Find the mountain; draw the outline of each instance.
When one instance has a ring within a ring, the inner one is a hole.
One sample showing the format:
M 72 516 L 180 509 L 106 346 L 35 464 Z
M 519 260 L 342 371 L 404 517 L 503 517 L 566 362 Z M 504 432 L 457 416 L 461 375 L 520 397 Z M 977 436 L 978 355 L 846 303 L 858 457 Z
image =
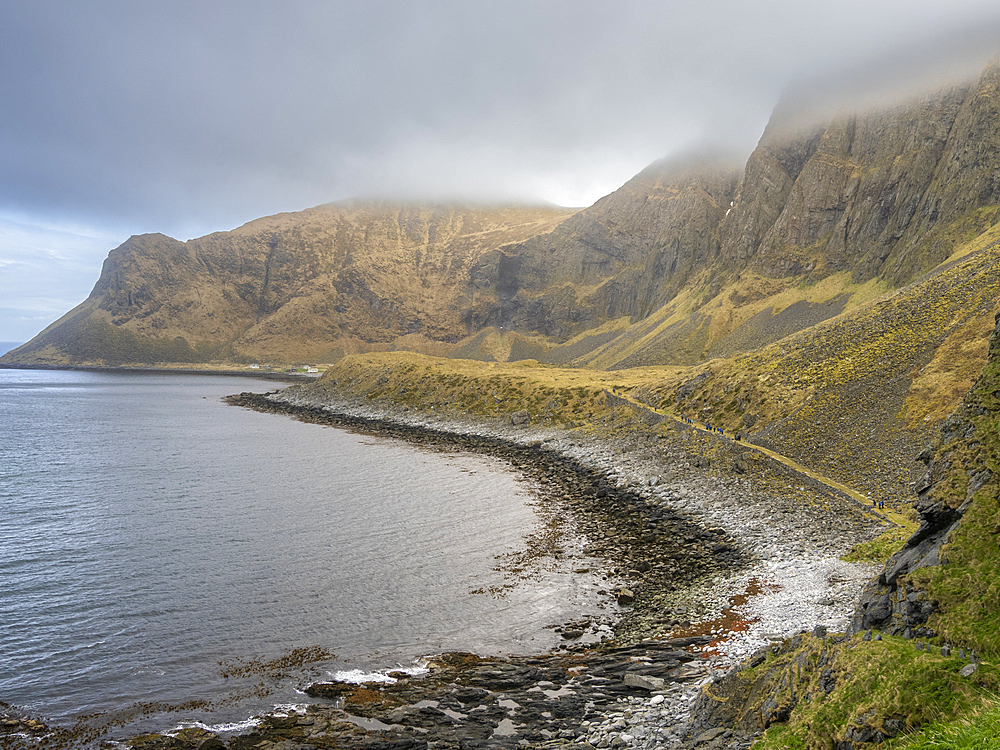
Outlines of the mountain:
M 620 333 L 599 348 L 561 360 L 601 367 L 688 363 L 755 349 L 836 315 L 865 300 L 864 283 L 876 281 L 883 290 L 903 287 L 944 261 L 960 243 L 997 223 L 1000 200 L 1000 106 L 1000 64 L 992 64 L 974 84 L 958 86 L 879 111 L 842 116 L 810 127 L 788 124 L 796 118 L 778 111 L 747 163 L 730 208 L 712 225 L 713 215 L 706 205 L 703 220 L 714 238 L 692 272 L 668 268 L 656 285 L 668 298 L 645 297 Z M 578 224 L 590 216 L 586 210 L 572 219 Z M 623 313 L 609 307 L 607 318 Z M 697 255 L 698 244 L 686 244 Z
M 134 236 L 110 253 L 90 297 L 3 361 L 44 364 L 236 361 L 331 361 L 349 351 L 399 346 L 428 352 L 468 335 L 462 316 L 471 299 L 494 293 L 477 287 L 471 271 L 479 258 L 497 247 L 551 229 L 574 211 L 555 207 L 515 207 L 403 206 L 387 203 L 364 204 L 347 202 L 259 219 L 237 229 L 183 242 L 158 234 Z
M 334 361 L 346 352 L 403 349 L 477 359 L 533 358 L 546 362 L 604 368 L 693 363 L 756 349 L 866 303 L 874 292 L 902 288 L 945 260 L 958 245 L 997 223 L 1000 202 L 1000 64 L 994 63 L 977 80 L 882 109 L 803 124 L 792 107 L 780 106 L 742 169 L 733 159 L 702 155 L 660 161 L 582 212 L 546 207 L 476 207 L 343 203 L 260 219 L 237 229 L 182 243 L 159 234 L 133 237 L 112 252 L 89 299 L 2 361 L 6 363 L 146 363 L 228 361 Z

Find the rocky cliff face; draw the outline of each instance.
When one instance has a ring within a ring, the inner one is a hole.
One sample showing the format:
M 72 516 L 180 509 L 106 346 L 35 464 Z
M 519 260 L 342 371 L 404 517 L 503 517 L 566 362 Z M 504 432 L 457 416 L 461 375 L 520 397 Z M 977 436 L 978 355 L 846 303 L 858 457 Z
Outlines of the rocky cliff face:
M 475 272 L 487 287 L 499 290 L 499 304 L 477 303 L 468 315 L 472 327 L 497 326 L 542 333 L 561 340 L 613 318 L 626 317 L 641 319 L 674 297 L 688 281 L 719 258 L 717 228 L 734 196 L 739 172 L 734 166 L 716 158 L 704 160 L 666 161 L 652 165 L 613 193 L 566 221 L 551 233 L 500 249 L 484 259 Z
M 753 331 L 776 305 L 760 304 L 800 284 L 812 284 L 843 271 L 854 285 L 878 278 L 891 288 L 909 283 L 945 260 L 959 242 L 997 222 L 1000 205 L 1000 96 L 1000 62 L 989 67 L 978 81 L 875 112 L 848 114 L 804 128 L 782 113 L 772 120 L 740 176 L 722 161 L 706 159 L 653 165 L 610 196 L 566 221 L 552 233 L 500 249 L 475 268 L 480 285 L 498 290 L 498 301 L 478 300 L 468 315 L 470 327 L 501 326 L 564 340 L 614 319 L 626 318 L 632 328 L 622 331 L 619 343 L 601 337 L 598 346 L 622 349 L 621 356 L 577 361 L 604 367 L 695 362 L 713 355 L 751 349 L 818 322 L 815 306 L 789 316 L 761 339 Z M 830 304 L 832 316 L 850 302 L 833 289 L 828 298 L 810 304 Z M 636 353 L 634 343 L 656 327 L 659 342 L 647 339 Z M 750 284 L 755 277 L 771 280 L 768 284 Z
M 997 61 L 978 80 L 875 112 L 847 114 L 802 129 L 783 113 L 775 116 L 742 171 L 724 158 L 690 158 L 656 163 L 595 205 L 578 213 L 554 208 L 474 208 L 341 204 L 258 220 L 236 230 L 181 243 L 159 234 L 133 238 L 112 253 L 90 300 L 5 361 L 32 362 L 233 359 L 336 359 L 340 353 L 373 347 L 411 349 L 442 355 L 464 338 L 489 330 L 540 338 L 527 348 L 540 359 L 600 367 L 693 363 L 755 349 L 852 308 L 855 286 L 875 279 L 887 288 L 904 286 L 945 260 L 959 244 L 996 223 L 1000 204 L 1000 65 Z M 487 356 L 474 345 L 458 348 L 463 356 Z M 504 346 L 502 350 L 522 354 L 525 347 Z
M 67 362 L 196 361 L 213 358 L 286 361 L 335 359 L 341 351 L 408 340 L 412 349 L 456 341 L 469 333 L 461 316 L 475 293 L 481 298 L 496 292 L 476 289 L 470 270 L 480 257 L 498 247 L 551 229 L 573 212 L 555 207 L 471 207 L 344 203 L 260 219 L 237 229 L 183 242 L 161 235 L 134 236 L 111 252 L 89 300 L 9 357 L 13 361 Z
M 1000 65 L 992 65 L 975 84 L 948 89 L 884 111 L 840 117 L 814 129 L 789 135 L 780 120 L 771 123 L 748 163 L 737 203 L 721 230 L 724 255 L 772 277 L 850 269 L 856 281 L 882 276 L 895 286 L 912 280 L 947 257 L 947 241 L 942 236 L 929 243 L 926 234 L 983 207 L 995 208 L 1000 199 L 997 171 L 1000 143 L 998 132 Z M 987 220 L 995 221 L 995 210 Z

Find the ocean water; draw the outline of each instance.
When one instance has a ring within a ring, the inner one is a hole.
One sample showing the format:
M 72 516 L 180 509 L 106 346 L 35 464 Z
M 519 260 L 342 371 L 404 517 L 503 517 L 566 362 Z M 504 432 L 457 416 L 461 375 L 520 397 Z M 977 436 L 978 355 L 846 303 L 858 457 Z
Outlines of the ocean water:
M 366 672 L 419 665 L 419 657 L 451 649 L 498 653 L 541 651 L 557 642 L 550 626 L 598 611 L 597 582 L 559 569 L 541 573 L 499 598 L 479 592 L 504 583 L 497 556 L 524 549 L 526 535 L 538 525 L 532 485 L 496 458 L 431 449 L 228 406 L 220 397 L 245 390 L 263 391 L 281 385 L 239 378 L 177 375 L 0 370 L 0 700 L 64 724 L 92 712 L 126 724 L 116 732 L 166 728 L 194 720 L 211 725 L 241 721 L 276 704 L 302 702 L 301 686 L 351 669 Z M 212 703 L 179 708 L 187 700 Z

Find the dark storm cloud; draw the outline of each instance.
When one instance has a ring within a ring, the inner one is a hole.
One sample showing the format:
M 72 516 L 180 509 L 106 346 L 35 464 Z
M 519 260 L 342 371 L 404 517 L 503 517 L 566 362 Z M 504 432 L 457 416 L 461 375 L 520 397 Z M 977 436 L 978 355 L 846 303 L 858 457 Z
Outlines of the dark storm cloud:
M 54 317 L 63 301 L 80 301 L 97 276 L 107 237 L 158 230 L 183 239 L 265 215 L 358 195 L 487 199 L 532 198 L 579 206 L 611 191 L 648 163 L 672 152 L 717 144 L 745 155 L 753 147 L 782 91 L 814 92 L 818 79 L 833 96 L 851 98 L 861 89 L 879 90 L 874 70 L 890 70 L 894 82 L 979 66 L 1000 44 L 1000 11 L 993 0 L 844 0 L 836 4 L 786 0 L 626 1 L 472 0 L 205 2 L 34 0 L 0 5 L 0 225 L 22 227 L 0 235 L 0 298 L 15 308 L 29 274 L 14 275 L 34 246 L 75 247 L 75 261 L 93 268 L 91 276 L 56 295 L 38 254 L 35 299 L 48 299 Z M 50 234 L 45 227 L 82 226 Z M 28 242 L 25 225 L 38 229 Z

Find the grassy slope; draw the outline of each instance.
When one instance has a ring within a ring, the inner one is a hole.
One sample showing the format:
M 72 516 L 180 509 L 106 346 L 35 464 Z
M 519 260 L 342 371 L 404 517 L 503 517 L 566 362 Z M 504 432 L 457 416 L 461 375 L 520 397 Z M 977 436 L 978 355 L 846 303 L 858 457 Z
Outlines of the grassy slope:
M 996 226 L 958 249 L 954 258 L 922 280 L 759 351 L 707 363 L 697 372 L 708 373 L 686 392 L 667 382 L 648 394 L 651 402 L 735 430 L 748 429 L 778 451 L 847 483 L 860 481 L 869 493 L 907 503 L 917 467 L 911 460 L 932 437 L 941 418 L 952 411 L 985 363 L 987 335 L 1000 299 L 1000 230 Z
M 963 716 L 996 709 L 993 702 L 1000 685 L 1000 670 L 994 662 L 983 662 L 971 677 L 960 676 L 960 670 L 970 662 L 956 651 L 945 657 L 935 645 L 918 649 L 918 642 L 895 637 L 866 641 L 860 635 L 840 642 L 804 636 L 798 648 L 768 657 L 764 663 L 744 673 L 748 680 L 761 679 L 772 688 L 759 691 L 748 712 L 773 722 L 755 746 L 760 750 L 827 750 L 845 738 L 863 746 L 864 740 L 900 734 L 892 746 L 905 747 L 919 738 L 912 735 L 919 727 L 932 724 L 944 725 L 961 722 Z
M 603 390 L 613 387 L 639 387 L 658 380 L 678 368 L 661 368 L 629 371 L 625 373 L 583 370 L 542 365 L 532 359 L 516 362 L 489 363 L 430 357 L 406 352 L 349 355 L 330 368 L 317 386 L 421 410 L 433 410 L 486 418 L 503 417 L 517 411 L 527 411 L 532 421 L 567 426 L 578 426 L 604 417 L 609 409 Z
M 944 468 L 936 477 L 931 497 L 954 507 L 969 502 L 961 523 L 941 552 L 944 565 L 919 569 L 909 577 L 938 607 L 927 624 L 938 634 L 929 649 L 918 649 L 915 642 L 893 638 L 863 643 L 858 637 L 830 648 L 828 662 L 839 674 L 837 688 L 827 695 L 816 691 L 800 691 L 800 700 L 787 722 L 774 725 L 759 743 L 762 748 L 827 748 L 833 737 L 844 737 L 853 726 L 903 728 L 903 733 L 890 744 L 896 748 L 979 748 L 1000 747 L 1000 589 L 1000 335 L 993 335 L 989 361 L 950 424 L 954 426 L 933 452 L 934 465 Z M 941 655 L 939 646 L 949 642 L 953 655 L 960 649 L 976 651 L 981 664 L 969 678 L 957 674 L 969 659 Z M 790 663 L 802 655 L 801 649 L 780 656 Z
M 905 730 L 891 745 L 912 750 L 931 747 L 964 748 L 1000 747 L 1000 593 L 1000 548 L 997 535 L 1000 530 L 1000 340 L 995 340 L 990 360 L 956 418 L 972 425 L 936 448 L 935 460 L 947 462 L 945 472 L 933 490 L 936 498 L 954 504 L 968 497 L 971 477 L 985 477 L 984 468 L 990 472 L 989 478 L 971 495 L 971 504 L 942 552 L 945 565 L 917 570 L 910 578 L 939 605 L 929 624 L 938 635 L 929 649 L 918 649 L 916 642 L 894 638 L 865 642 L 858 637 L 830 647 L 824 665 L 837 675 L 837 688 L 828 694 L 809 686 L 799 688 L 799 700 L 788 721 L 771 726 L 760 743 L 760 748 L 828 748 L 833 737 L 844 737 L 852 727 L 864 724 L 878 729 L 894 723 Z M 970 678 L 957 674 L 969 660 L 955 655 L 942 656 L 939 647 L 948 642 L 954 655 L 959 649 L 974 650 L 982 663 Z M 812 645 L 775 657 L 789 664 L 806 659 Z M 806 681 L 819 679 L 818 668 L 806 672 Z M 793 702 L 786 686 L 787 700 Z

